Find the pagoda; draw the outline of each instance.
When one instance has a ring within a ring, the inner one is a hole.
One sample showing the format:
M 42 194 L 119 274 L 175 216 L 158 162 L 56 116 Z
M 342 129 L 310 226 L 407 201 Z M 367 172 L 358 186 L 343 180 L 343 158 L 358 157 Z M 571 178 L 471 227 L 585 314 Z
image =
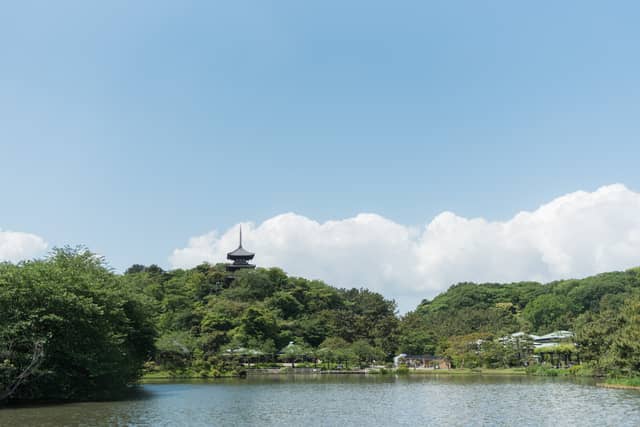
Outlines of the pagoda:
M 242 243 L 242 229 L 240 225 L 239 243 L 239 247 L 233 251 L 227 254 L 227 259 L 234 261 L 226 265 L 227 271 L 234 272 L 240 269 L 253 269 L 256 267 L 254 264 L 250 264 L 248 261 L 252 260 L 255 254 L 248 251 L 243 248 Z

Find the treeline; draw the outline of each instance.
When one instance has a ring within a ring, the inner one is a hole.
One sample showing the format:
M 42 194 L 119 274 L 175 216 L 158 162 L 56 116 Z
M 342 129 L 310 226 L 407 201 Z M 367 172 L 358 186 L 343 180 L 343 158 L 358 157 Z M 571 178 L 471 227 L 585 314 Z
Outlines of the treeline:
M 640 327 L 637 309 L 640 298 L 640 268 L 598 275 L 579 280 L 566 280 L 543 284 L 534 282 L 473 284 L 467 283 L 456 284 L 431 301 L 425 300 L 413 311 L 403 316 L 397 316 L 395 303 L 365 289 L 336 289 L 322 282 L 290 277 L 278 268 L 241 271 L 230 285 L 223 265 L 204 264 L 189 270 L 163 271 L 157 267 L 132 266 L 124 275 L 127 286 L 153 299 L 160 338 L 157 342 L 156 365 L 177 372 L 183 370 L 208 375 L 224 371 L 240 359 L 262 361 L 320 359 L 364 365 L 373 361 L 384 364 L 400 353 L 416 355 L 435 354 L 449 358 L 455 367 L 514 367 L 532 363 L 534 352 L 533 343 L 523 338 L 514 342 L 505 342 L 502 338 L 518 331 L 541 335 L 558 330 L 569 330 L 577 333 L 574 341 L 557 347 L 537 350 L 559 354 L 540 354 L 536 360 L 584 362 L 598 374 L 635 375 L 640 372 L 640 365 L 634 360 L 640 357 Z
M 168 370 L 178 375 L 186 373 L 208 376 L 214 376 L 233 368 L 241 359 L 267 363 L 281 360 L 302 362 L 320 357 L 325 360 L 330 359 L 337 363 L 363 364 L 375 360 L 383 362 L 393 357 L 398 345 L 398 319 L 394 302 L 366 289 L 336 289 L 322 282 L 289 276 L 277 268 L 238 271 L 232 283 L 227 279 L 229 275 L 223 264 L 215 265 L 203 264 L 192 269 L 164 271 L 155 266 L 148 267 L 135 265 L 128 269 L 122 278 L 123 285 L 153 300 L 154 319 L 159 335 L 154 361 L 157 368 Z
M 522 354 L 518 355 L 512 345 L 501 345 L 501 338 L 518 331 L 541 335 L 558 330 L 570 330 L 576 334 L 574 346 L 559 346 L 558 351 L 575 353 L 575 358 L 599 374 L 620 375 L 640 375 L 640 267 L 621 272 L 605 273 L 583 279 L 558 281 L 543 285 L 535 282 L 523 282 L 506 284 L 488 283 L 484 284 L 464 283 L 458 284 L 431 300 L 423 300 L 416 309 L 403 317 L 400 325 L 399 340 L 401 350 L 410 354 L 438 353 L 450 357 L 455 365 L 499 367 L 518 366 L 527 361 Z
M 241 362 L 251 357 L 256 361 L 284 360 L 294 363 L 319 357 L 335 363 L 362 364 L 390 359 L 397 346 L 398 320 L 395 303 L 365 289 L 336 289 L 321 282 L 288 276 L 278 268 L 239 272 L 231 284 L 223 265 L 213 266 L 206 264 L 187 270 L 164 271 L 158 267 L 134 265 L 123 274 L 114 274 L 103 259 L 82 248 L 55 249 L 46 259 L 18 263 L 0 263 L 0 400 L 72 400 L 105 399 L 119 396 L 146 371 L 162 370 L 172 375 L 218 376 L 238 369 Z
M 398 354 L 434 354 L 449 358 L 455 367 L 495 367 L 522 366 L 531 354 L 531 343 L 523 341 L 514 347 L 500 338 L 518 331 L 541 334 L 564 329 L 576 332 L 575 344 L 558 347 L 598 373 L 632 376 L 640 374 L 640 269 L 602 274 L 580 280 L 565 280 L 544 285 L 533 282 L 502 284 L 459 283 L 431 300 L 423 300 L 414 311 L 398 317 L 395 303 L 367 289 L 338 289 L 318 281 L 289 276 L 277 268 L 239 271 L 231 283 L 223 265 L 203 264 L 191 269 L 165 271 L 156 266 L 134 265 L 123 274 L 115 274 L 102 259 L 84 249 L 56 249 L 45 259 L 13 264 L 0 262 L 0 399 L 85 399 L 112 398 L 123 392 L 145 372 L 178 375 L 216 376 L 239 369 L 247 362 L 267 366 L 276 362 L 313 363 L 322 359 L 323 366 L 385 364 Z

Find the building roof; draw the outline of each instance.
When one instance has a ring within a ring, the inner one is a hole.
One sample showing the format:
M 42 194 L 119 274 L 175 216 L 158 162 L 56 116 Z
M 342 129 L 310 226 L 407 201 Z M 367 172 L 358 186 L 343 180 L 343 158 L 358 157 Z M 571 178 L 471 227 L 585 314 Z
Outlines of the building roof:
M 499 339 L 502 343 L 514 342 L 518 338 L 529 337 L 533 342 L 534 347 L 537 348 L 553 347 L 559 345 L 560 342 L 571 339 L 575 336 L 573 332 L 564 330 L 560 330 L 541 336 L 519 332 L 505 336 Z
M 253 258 L 255 254 L 244 249 L 242 245 L 242 229 L 240 226 L 239 237 L 239 247 L 233 251 L 228 253 L 227 256 L 228 259 L 243 258 L 247 259 L 251 259 Z
M 228 258 L 235 257 L 241 257 L 252 258 L 255 254 L 251 252 L 248 251 L 241 246 L 238 247 L 238 248 L 233 251 L 228 253 L 227 256 Z
M 402 358 L 403 359 L 411 359 L 416 360 L 414 359 L 427 360 L 442 360 L 447 358 L 445 356 L 431 355 L 413 355 L 401 354 L 395 357 L 394 358 L 394 359 L 398 358 L 398 359 Z
M 574 336 L 573 332 L 569 331 L 561 330 L 557 331 L 555 331 L 551 333 L 537 337 L 537 340 L 557 340 L 573 338 Z

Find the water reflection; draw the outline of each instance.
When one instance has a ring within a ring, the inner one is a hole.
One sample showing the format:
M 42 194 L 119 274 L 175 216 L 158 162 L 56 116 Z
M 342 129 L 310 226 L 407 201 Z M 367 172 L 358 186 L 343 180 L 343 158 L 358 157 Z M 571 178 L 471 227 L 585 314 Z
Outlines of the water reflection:
M 127 400 L 116 402 L 99 402 L 21 407 L 0 410 L 0 425 L 76 426 L 111 425 L 262 425 L 294 426 L 429 425 L 555 425 L 640 425 L 640 392 L 604 389 L 560 378 L 461 376 L 432 376 L 414 377 L 329 375 L 293 376 L 250 377 L 244 380 L 186 381 L 180 383 L 158 381 L 135 388 Z

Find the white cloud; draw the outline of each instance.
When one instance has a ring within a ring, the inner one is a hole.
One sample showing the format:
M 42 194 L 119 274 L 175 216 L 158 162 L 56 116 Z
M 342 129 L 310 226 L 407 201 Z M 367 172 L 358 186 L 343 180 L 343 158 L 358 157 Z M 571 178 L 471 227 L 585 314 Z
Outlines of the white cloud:
M 617 184 L 603 187 L 593 192 L 576 192 L 557 198 L 531 212 L 521 212 L 506 222 L 493 222 L 480 218 L 467 219 L 450 212 L 442 212 L 422 229 L 405 226 L 375 214 L 360 214 L 352 218 L 321 223 L 293 213 L 278 215 L 257 226 L 251 223 L 243 223 L 245 247 L 256 252 L 256 263 L 264 267 L 279 266 L 290 274 L 321 279 L 337 287 L 368 287 L 398 301 L 402 312 L 413 309 L 422 298 L 431 298 L 452 284 L 462 281 L 490 281 L 503 282 L 525 280 L 549 281 L 557 279 L 582 276 L 640 265 L 640 194 Z M 214 263 L 225 261 L 226 253 L 237 246 L 237 226 L 221 234 L 215 231 L 190 239 L 187 248 L 175 249 L 169 260 L 173 267 L 190 267 L 205 261 Z
M 4 231 L 0 229 L 0 262 L 5 261 L 15 262 L 32 258 L 41 254 L 48 246 L 44 239 L 36 235 L 28 233 L 8 231 Z

